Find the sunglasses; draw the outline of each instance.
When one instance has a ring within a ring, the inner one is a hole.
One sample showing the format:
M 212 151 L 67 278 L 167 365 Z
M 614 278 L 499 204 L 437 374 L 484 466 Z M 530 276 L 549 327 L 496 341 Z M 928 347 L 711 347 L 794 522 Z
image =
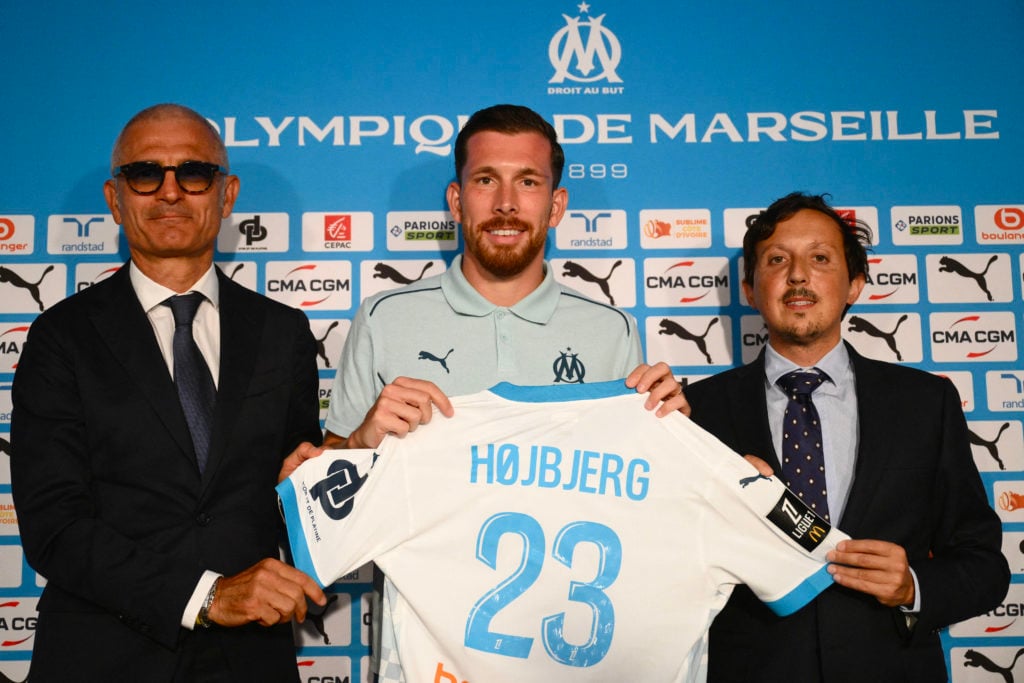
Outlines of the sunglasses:
M 167 171 L 172 171 L 181 190 L 188 194 L 202 194 L 209 190 L 218 173 L 227 174 L 229 170 L 215 163 L 196 161 L 186 161 L 176 166 L 162 166 L 155 162 L 141 161 L 121 165 L 112 169 L 112 176 L 122 175 L 133 192 L 140 195 L 151 195 L 157 192 L 163 184 Z

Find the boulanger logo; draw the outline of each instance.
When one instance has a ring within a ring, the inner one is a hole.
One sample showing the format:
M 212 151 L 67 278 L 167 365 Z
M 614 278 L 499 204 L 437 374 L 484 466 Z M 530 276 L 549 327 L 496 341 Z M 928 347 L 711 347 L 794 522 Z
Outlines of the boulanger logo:
M 983 253 L 965 254 L 936 253 L 927 255 L 926 260 L 928 276 L 928 297 L 931 302 L 944 303 L 970 303 L 1009 302 L 1013 300 L 1011 264 L 1008 254 Z
M 646 318 L 645 325 L 647 344 L 646 357 L 660 359 L 673 366 L 684 366 L 733 365 L 731 342 L 732 337 L 731 320 L 726 316 L 708 316 L 653 316 Z
M 30 215 L 2 215 L 0 219 L 0 254 L 25 254 L 32 253 L 34 249 L 34 217 Z
M 869 258 L 869 271 L 867 275 L 865 288 L 857 303 L 871 304 L 892 303 L 899 304 L 918 303 L 919 299 L 917 260 L 914 255 L 877 255 Z
M 932 357 L 936 362 L 984 362 L 1015 361 L 1017 357 L 1016 324 L 1014 313 L 1007 312 L 961 313 L 952 312 L 930 313 L 929 320 Z
M 1024 205 L 977 205 L 974 212 L 975 220 L 976 239 L 978 243 L 1024 243 Z
M 644 262 L 645 305 L 649 307 L 727 306 L 731 300 L 731 292 L 728 259 L 724 257 L 686 258 L 648 258 Z
M 372 212 L 307 212 L 302 214 L 302 246 L 305 251 L 372 251 L 374 244 L 374 218 Z
M 269 262 L 266 267 L 266 294 L 271 298 L 301 310 L 349 310 L 352 304 L 351 281 L 351 262 L 341 260 L 325 262 Z
M 960 206 L 894 206 L 891 210 L 892 238 L 894 244 L 901 245 L 952 244 L 961 244 L 963 240 L 962 228 L 963 222 Z
M 393 211 L 387 213 L 387 248 L 391 251 L 454 251 L 458 246 L 458 232 L 457 223 L 448 211 Z
M 366 259 L 360 262 L 360 300 L 364 300 L 377 293 L 416 283 L 427 277 L 438 275 L 446 271 L 446 263 L 439 259 L 379 260 Z
M 566 24 L 552 36 L 548 46 L 548 56 L 554 72 L 549 81 L 548 94 L 623 94 L 624 86 L 605 85 L 601 86 L 591 85 L 603 81 L 609 84 L 623 83 L 616 71 L 622 58 L 621 46 L 617 37 L 604 23 L 606 15 L 590 16 L 590 5 L 585 1 L 577 5 L 579 15 L 574 17 L 562 14 Z M 582 86 L 559 86 L 567 81 L 575 83 L 589 84 Z
M 920 340 L 920 319 L 917 313 L 867 314 L 848 315 L 844 322 L 843 335 L 859 352 L 870 357 L 881 360 L 903 362 L 921 362 L 923 352 Z
M 645 249 L 707 248 L 711 246 L 711 215 L 708 209 L 646 209 L 640 211 L 641 246 Z
M 115 254 L 118 250 L 119 227 L 108 213 L 95 215 L 52 215 L 48 217 L 47 232 L 47 251 L 53 254 Z
M 578 210 L 568 211 L 555 231 L 556 245 L 559 249 L 622 249 L 628 246 L 626 211 L 620 210 Z
M 0 372 L 14 372 L 17 367 L 27 336 L 30 325 L 29 321 L 19 323 L 0 323 Z
M 597 301 L 620 307 L 632 307 L 636 305 L 635 275 L 635 264 L 633 259 L 593 258 L 580 258 L 578 259 L 551 259 L 550 264 L 556 281 L 576 290 Z
M 286 212 L 260 212 L 258 213 L 233 213 L 227 218 L 223 220 L 217 241 L 217 250 L 222 253 L 259 252 L 286 252 L 289 248 L 289 218 Z
M 14 265 L 0 265 L 0 290 L 3 294 L 0 313 L 39 313 L 65 296 L 66 268 L 64 264 L 20 264 Z

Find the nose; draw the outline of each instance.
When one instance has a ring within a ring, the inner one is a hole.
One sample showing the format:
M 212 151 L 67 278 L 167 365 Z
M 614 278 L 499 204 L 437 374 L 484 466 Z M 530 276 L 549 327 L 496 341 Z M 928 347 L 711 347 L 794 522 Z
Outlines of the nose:
M 495 212 L 502 215 L 514 215 L 518 209 L 518 204 L 514 186 L 510 183 L 502 183 L 496 193 L 495 200 Z
M 174 168 L 167 168 L 164 172 L 164 176 L 163 181 L 155 194 L 157 200 L 173 203 L 181 199 L 183 193 L 177 181 Z
M 790 266 L 787 273 L 787 282 L 791 284 L 796 284 L 805 283 L 807 279 L 805 266 L 802 260 L 794 258 L 790 261 Z

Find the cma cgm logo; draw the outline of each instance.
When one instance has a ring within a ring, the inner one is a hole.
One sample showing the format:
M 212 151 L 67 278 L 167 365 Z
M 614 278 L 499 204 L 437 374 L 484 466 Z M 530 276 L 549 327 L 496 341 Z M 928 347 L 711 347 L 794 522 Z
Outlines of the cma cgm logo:
M 26 339 L 30 324 L 19 324 L 7 325 L 0 327 L 0 372 L 13 372 L 17 367 L 18 361 Z
M 932 313 L 930 318 L 932 353 L 934 360 L 941 362 L 979 361 L 989 362 L 1000 361 L 1013 361 L 1017 360 L 1015 318 L 1012 313 L 1004 312 L 987 313 Z
M 351 308 L 351 263 L 347 261 L 332 261 L 330 262 L 276 262 L 267 264 L 266 292 L 269 297 L 291 306 L 305 310 L 346 310 Z
M 622 79 L 616 73 L 622 54 L 620 43 L 614 33 L 603 24 L 606 15 L 584 18 L 590 11 L 590 5 L 584 1 L 577 5 L 580 16 L 573 17 L 563 14 L 565 25 L 552 36 L 548 48 L 549 60 L 555 71 L 548 83 L 559 84 L 569 81 L 580 83 L 594 83 L 601 80 L 611 83 L 621 83 Z M 596 94 L 599 88 L 593 87 L 586 88 L 578 87 L 558 88 L 549 88 L 549 94 Z M 622 92 L 622 87 L 605 87 L 600 88 L 601 94 L 617 94 Z
M 917 303 L 919 299 L 917 264 L 916 256 L 911 255 L 891 255 L 869 257 L 869 271 L 866 277 L 866 289 L 860 300 L 863 303 Z
M 727 305 L 730 298 L 730 289 L 727 258 L 712 258 L 676 259 L 645 259 L 645 301 L 647 306 L 658 307 L 688 305 Z

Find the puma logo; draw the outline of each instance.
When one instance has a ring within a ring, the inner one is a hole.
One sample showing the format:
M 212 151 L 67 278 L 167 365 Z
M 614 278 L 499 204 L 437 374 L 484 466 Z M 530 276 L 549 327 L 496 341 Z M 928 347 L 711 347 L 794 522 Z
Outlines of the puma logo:
M 235 276 L 238 272 L 238 271 L 244 267 L 244 264 L 240 263 L 234 266 L 231 271 L 227 276 L 230 280 L 234 280 Z
M 894 329 L 890 332 L 884 332 L 865 319 L 858 316 L 851 316 L 848 321 L 849 325 L 848 331 L 855 332 L 864 333 L 870 336 L 883 339 L 895 355 L 898 361 L 903 361 L 902 355 L 897 347 L 895 338 L 898 330 L 901 324 L 908 319 L 908 315 L 904 314 L 899 319 Z
M 998 465 L 1000 470 L 1006 469 L 998 453 L 998 449 L 996 445 L 1003 433 L 1011 424 L 1007 422 L 1001 426 L 995 438 L 991 440 L 986 440 L 969 428 L 968 429 L 970 443 L 985 448 Z
M 958 261 L 948 256 L 941 257 L 939 261 L 940 265 L 939 272 L 950 272 L 969 279 L 973 279 L 982 290 L 986 294 L 988 301 L 994 301 L 993 297 L 987 286 L 986 277 L 988 271 L 992 264 L 998 259 L 998 255 L 992 255 L 981 273 L 975 273 Z
M 444 357 L 439 357 L 427 351 L 420 351 L 418 357 L 421 360 L 427 360 L 439 363 L 444 369 L 446 373 L 451 374 L 446 362 L 448 357 L 455 349 L 450 349 L 445 355 Z
M 745 488 L 749 485 L 757 481 L 762 479 L 768 481 L 772 480 L 769 476 L 763 475 L 759 473 L 757 475 L 740 479 L 739 483 L 741 488 Z
M 1020 648 L 1016 653 L 1012 661 L 1008 667 L 1004 667 L 996 664 L 983 654 L 975 650 L 970 649 L 965 652 L 964 659 L 964 667 L 970 667 L 980 668 L 986 671 L 1000 674 L 1006 683 L 1014 683 L 1014 678 L 1012 674 L 1012 670 L 1016 664 L 1018 659 L 1024 654 L 1024 648 Z
M 433 262 L 427 262 L 423 267 L 419 276 L 414 279 L 409 278 L 388 264 L 379 262 L 374 265 L 374 273 L 372 277 L 376 279 L 387 279 L 399 284 L 405 285 L 414 283 L 422 279 L 427 270 L 433 266 Z
M 9 268 L 0 266 L 0 283 L 4 282 L 11 284 L 16 287 L 26 289 L 38 305 L 41 312 L 45 310 L 42 300 L 41 300 L 39 287 L 42 281 L 49 272 L 55 267 L 51 264 L 45 268 L 38 281 L 34 283 L 27 282 L 19 275 Z
M 307 611 L 306 617 L 308 621 L 312 623 L 314 627 L 323 639 L 324 645 L 332 645 L 324 623 L 326 614 L 332 604 L 337 601 L 338 597 L 335 593 L 328 596 L 327 602 L 322 608 L 312 604 Z
M 323 359 L 326 368 L 330 368 L 331 366 L 329 359 L 326 353 L 325 340 L 332 330 L 338 325 L 338 321 L 333 321 L 324 333 L 322 337 L 315 339 L 318 356 Z
M 603 278 L 598 277 L 581 265 L 572 261 L 567 261 L 563 266 L 563 276 L 568 277 L 575 277 L 587 282 L 597 284 L 603 293 L 608 299 L 611 305 L 616 304 L 610 290 L 609 281 L 615 269 L 622 264 L 622 260 L 617 260 L 611 267 L 607 275 Z
M 706 337 L 712 326 L 719 322 L 719 318 L 715 317 L 710 322 L 702 335 L 695 335 L 674 321 L 667 319 L 661 319 L 659 334 L 669 335 L 673 335 L 687 341 L 691 341 L 695 343 L 699 350 L 705 357 L 708 364 L 712 364 L 713 360 L 707 349 Z
M 0 437 L 0 453 L 10 456 L 11 454 L 11 445 L 10 441 L 5 438 Z

